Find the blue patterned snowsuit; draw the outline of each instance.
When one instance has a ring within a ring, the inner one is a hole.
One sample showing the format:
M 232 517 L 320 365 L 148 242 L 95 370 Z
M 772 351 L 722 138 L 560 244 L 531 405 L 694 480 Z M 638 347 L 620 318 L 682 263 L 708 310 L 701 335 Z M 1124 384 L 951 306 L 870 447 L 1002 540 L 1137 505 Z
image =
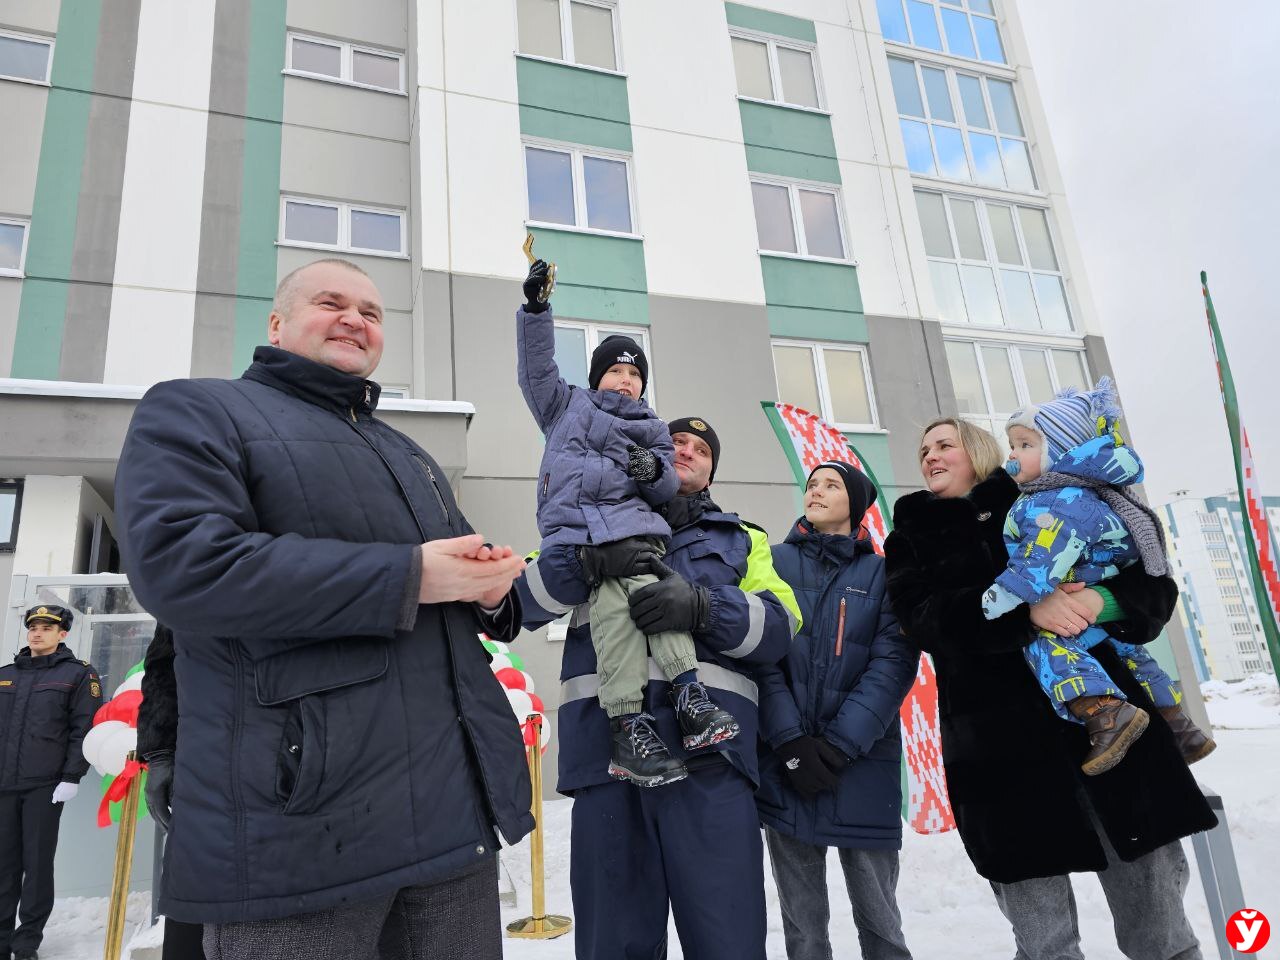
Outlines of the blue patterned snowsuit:
M 988 619 L 995 619 L 1022 603 L 1033 604 L 1047 596 L 1062 582 L 1099 583 L 1141 559 L 1139 549 L 1119 517 L 1091 488 L 1068 486 L 1019 496 L 1007 516 L 1004 533 L 1010 562 L 983 597 L 983 609 Z M 1106 695 L 1126 699 L 1088 649 L 1107 641 L 1121 656 L 1158 707 L 1175 706 L 1182 700 L 1180 687 L 1143 647 L 1124 643 L 1110 637 L 1102 626 L 1092 625 L 1075 638 L 1064 638 L 1043 630 L 1024 650 L 1024 656 L 1060 717 L 1079 722 L 1067 709 L 1067 702 L 1078 697 Z M 1073 448 L 1049 468 L 1054 472 L 1101 481 L 1117 487 L 1142 482 L 1143 464 L 1134 452 L 1110 432 Z

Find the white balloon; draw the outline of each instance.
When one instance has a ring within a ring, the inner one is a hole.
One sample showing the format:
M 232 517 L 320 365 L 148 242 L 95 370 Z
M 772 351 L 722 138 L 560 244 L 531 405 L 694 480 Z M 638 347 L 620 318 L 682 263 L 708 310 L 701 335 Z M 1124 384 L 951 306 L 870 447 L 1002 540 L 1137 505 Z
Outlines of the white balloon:
M 122 728 L 127 728 L 128 724 L 115 720 L 108 720 L 92 727 L 86 735 L 82 743 L 82 751 L 86 760 L 96 767 L 101 746 L 112 734 Z
M 127 678 L 117 687 L 112 696 L 117 696 L 121 693 L 131 690 L 141 690 L 143 671 L 140 671 Z
M 490 664 L 491 671 L 496 674 L 501 669 L 513 667 L 509 657 L 503 653 L 492 654 L 493 658 Z
M 526 691 L 507 688 L 506 693 L 507 697 L 518 722 L 523 725 L 528 715 L 535 712 L 531 698 Z
M 525 683 L 524 690 L 529 693 L 534 693 L 535 691 L 534 681 L 531 675 L 527 672 L 521 670 Z
M 509 647 L 505 642 L 490 640 L 498 654 L 505 654 L 509 653 Z
M 99 747 L 97 761 L 92 765 L 103 775 L 119 775 L 124 769 L 129 751 L 136 749 L 137 739 L 137 729 L 121 723 L 122 729 L 117 729 L 111 732 Z

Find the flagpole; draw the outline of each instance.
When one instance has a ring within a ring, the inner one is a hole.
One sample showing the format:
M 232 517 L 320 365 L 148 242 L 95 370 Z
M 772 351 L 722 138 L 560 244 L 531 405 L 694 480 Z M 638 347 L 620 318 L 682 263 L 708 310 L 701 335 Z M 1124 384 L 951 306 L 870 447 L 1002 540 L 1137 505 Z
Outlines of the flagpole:
M 1216 314 L 1207 284 L 1207 273 L 1201 270 L 1200 277 L 1211 341 L 1217 366 L 1220 390 L 1232 445 L 1242 514 L 1244 538 L 1250 564 L 1250 572 L 1259 620 L 1276 676 L 1280 679 L 1280 592 L 1280 571 L 1278 567 L 1276 542 L 1270 528 L 1247 434 L 1242 424 L 1235 387 Z

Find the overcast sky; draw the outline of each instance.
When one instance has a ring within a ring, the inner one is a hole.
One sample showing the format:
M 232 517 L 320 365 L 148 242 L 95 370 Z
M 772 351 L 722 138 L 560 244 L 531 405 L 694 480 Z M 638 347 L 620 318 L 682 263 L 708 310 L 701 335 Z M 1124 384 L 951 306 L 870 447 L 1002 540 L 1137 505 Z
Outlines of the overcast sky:
M 1275 72 L 1275 44 L 1280 32 L 1280 2 L 1266 0 L 1018 0 L 1097 311 L 1102 322 L 1135 444 L 1147 467 L 1147 492 L 1155 504 L 1163 503 L 1179 487 L 1204 497 L 1235 487 L 1234 473 L 1197 277 L 1205 268 L 1237 385 L 1238 397 L 1265 495 L 1280 495 L 1280 423 L 1277 416 L 1280 289 L 1280 193 L 1275 174 L 1280 155 L 1280 91 Z

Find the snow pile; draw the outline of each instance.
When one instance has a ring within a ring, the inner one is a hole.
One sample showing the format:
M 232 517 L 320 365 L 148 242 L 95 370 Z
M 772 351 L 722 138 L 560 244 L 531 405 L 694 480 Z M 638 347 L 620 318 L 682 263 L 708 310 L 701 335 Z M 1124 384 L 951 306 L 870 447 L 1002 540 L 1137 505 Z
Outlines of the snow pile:
M 1256 672 L 1239 682 L 1210 681 L 1201 685 L 1201 692 L 1214 729 L 1255 729 L 1280 728 L 1280 687 L 1275 676 Z

